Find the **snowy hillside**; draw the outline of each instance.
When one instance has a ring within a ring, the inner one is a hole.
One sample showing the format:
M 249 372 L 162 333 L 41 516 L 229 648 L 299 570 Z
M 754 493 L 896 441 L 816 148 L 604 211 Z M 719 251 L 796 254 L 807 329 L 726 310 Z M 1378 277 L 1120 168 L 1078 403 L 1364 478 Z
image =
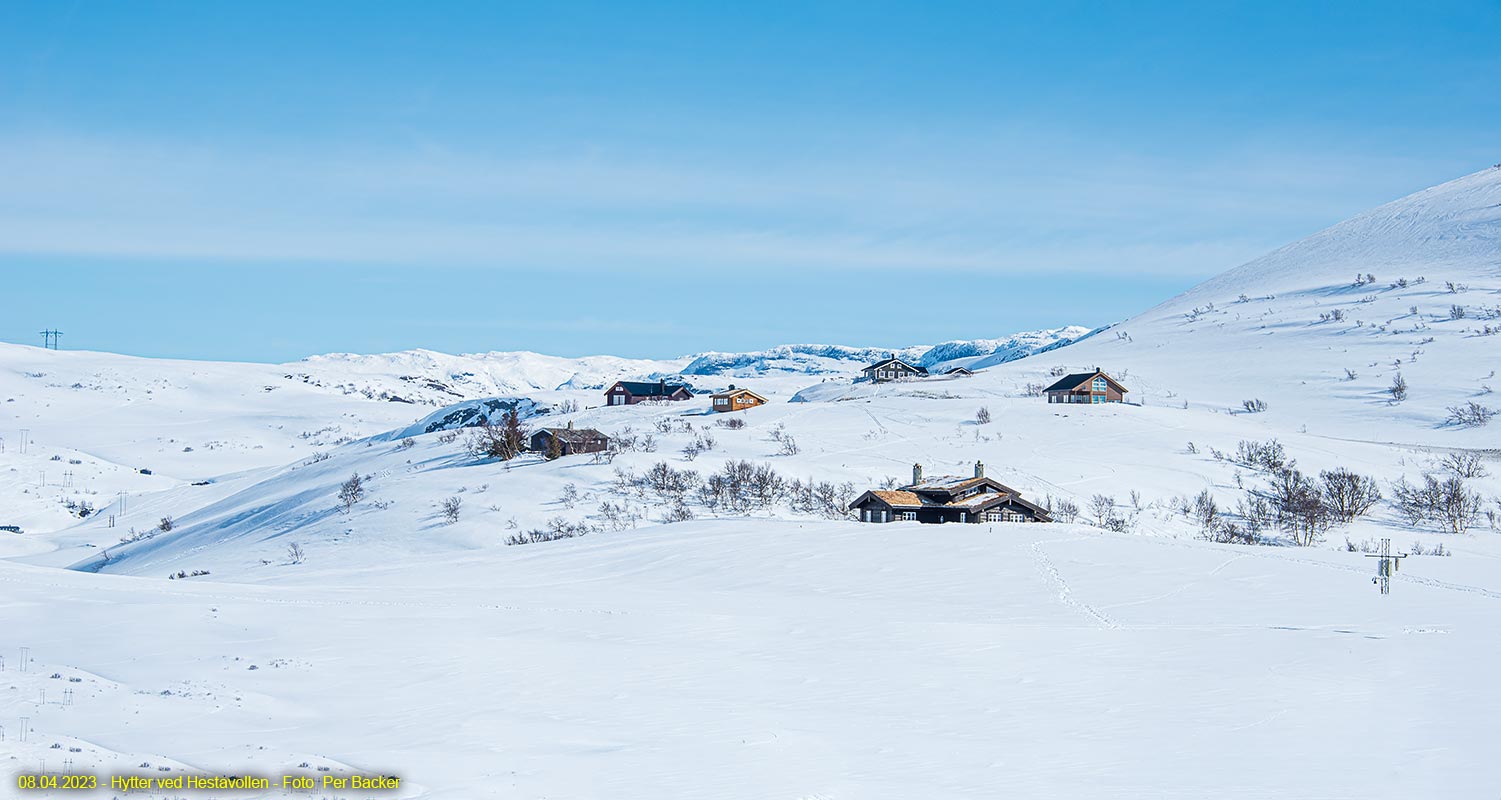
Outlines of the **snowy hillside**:
M 0 502 L 36 533 L 0 535 L 0 655 L 14 665 L 23 646 L 36 666 L 0 685 L 0 725 L 28 717 L 32 735 L 0 751 L 15 766 L 66 757 L 83 770 L 393 772 L 405 781 L 394 797 L 1067 798 L 1478 797 L 1494 789 L 1490 752 L 1501 702 L 1483 688 L 1501 652 L 1501 425 L 1449 422 L 1449 408 L 1491 407 L 1501 325 L 1501 170 L 1488 170 L 1384 206 L 1243 266 L 1123 323 L 896 351 L 921 363 L 992 365 L 976 374 L 876 384 L 851 380 L 873 351 L 812 345 L 657 362 L 548 358 L 531 354 L 327 356 L 283 366 L 166 362 L 10 347 L 0 349 L 5 430 L 30 426 L 27 451 L 7 445 Z M 1054 511 L 1054 524 L 859 525 L 841 510 L 859 492 L 908 484 L 917 463 L 928 477 L 985 474 Z M 480 457 L 453 425 L 514 406 L 530 425 L 600 430 L 617 444 L 611 455 Z M 598 387 L 613 378 L 680 374 L 710 387 L 737 381 L 768 397 L 766 406 L 717 415 L 706 396 L 664 405 L 600 406 Z M 1059 374 L 1100 366 L 1129 387 L 1128 404 L 1052 405 L 1039 394 Z M 1396 502 L 1399 492 L 1430 479 L 1469 505 L 1459 524 Z M 1369 550 L 1384 537 L 1406 555 L 1386 597 L 1376 592 Z M 1359 479 L 1370 505 L 1336 518 L 1328 488 L 1341 474 Z M 63 503 L 83 497 L 102 511 L 79 521 Z M 1399 372 L 1410 385 L 1405 399 L 1386 391 Z M 1291 497 L 1272 513 L 1279 480 Z M 1377 767 L 1351 770 L 1352 751 Z
M 1501 335 L 1501 168 L 1491 168 L 1387 204 L 1239 267 L 1079 343 L 999 369 L 1018 387 L 1030 382 L 1051 382 L 1048 367 L 1086 368 L 1098 365 L 1125 376 L 1133 401 L 1239 412 L 1245 400 L 1264 399 L 1268 407 L 1263 416 L 1283 426 L 1330 437 L 1446 446 L 1501 447 L 1501 425 L 1466 427 L 1449 423 L 1451 409 L 1475 404 L 1499 409 Z M 1409 387 L 1400 403 L 1388 391 L 1399 374 Z
M 886 349 L 815 345 L 791 345 L 748 354 L 713 353 L 659 361 L 600 356 L 565 358 L 518 351 L 455 355 L 419 350 L 376 355 L 326 354 L 283 365 L 176 361 L 0 344 L 0 396 L 6 421 L 0 423 L 0 470 L 14 476 L 0 491 L 0 504 L 9 509 L 0 525 L 15 524 L 36 532 L 70 525 L 82 504 L 98 509 L 119 501 L 118 494 L 157 490 L 248 470 L 282 465 L 332 446 L 381 433 L 430 428 L 435 422 L 464 416 L 464 408 L 497 398 L 539 414 L 560 403 L 598 404 L 601 389 L 620 379 L 646 380 L 686 375 L 698 391 L 720 390 L 737 378 L 758 378 L 759 391 L 778 393 L 806 386 L 809 376 L 847 378 L 887 353 Z M 1071 328 L 948 345 L 976 353 L 1004 351 L 1008 357 L 1055 342 Z M 911 347 L 896 351 L 916 360 L 928 347 Z M 23 430 L 29 447 L 20 452 Z

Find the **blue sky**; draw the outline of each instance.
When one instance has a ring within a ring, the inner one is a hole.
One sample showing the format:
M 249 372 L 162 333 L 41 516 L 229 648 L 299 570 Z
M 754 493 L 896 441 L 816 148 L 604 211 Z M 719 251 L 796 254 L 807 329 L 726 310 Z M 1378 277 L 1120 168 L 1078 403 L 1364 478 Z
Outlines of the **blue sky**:
M 1494 134 L 1501 129 L 1501 4 L 1475 3 L 611 3 L 2 3 L 0 14 L 0 340 L 35 344 L 43 326 L 65 330 L 64 346 L 160 356 L 281 361 L 325 351 L 370 352 L 422 347 L 454 352 L 523 349 L 566 355 L 666 356 L 807 341 L 894 346 L 1120 319 L 1261 253 L 1380 203 L 1501 161 Z

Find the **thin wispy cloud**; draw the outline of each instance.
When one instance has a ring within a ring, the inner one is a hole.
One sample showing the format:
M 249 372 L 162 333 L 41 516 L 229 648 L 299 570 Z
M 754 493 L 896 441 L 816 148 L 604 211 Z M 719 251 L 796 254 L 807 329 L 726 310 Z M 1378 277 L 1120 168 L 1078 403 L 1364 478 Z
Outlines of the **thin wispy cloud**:
M 1010 158 L 994 158 L 998 143 L 978 144 L 971 153 L 915 154 L 896 164 L 877 153 L 856 153 L 838 163 L 789 163 L 751 170 L 733 163 L 646 161 L 626 155 L 513 159 L 482 153 L 229 150 L 173 143 L 11 138 L 0 143 L 0 253 L 240 261 L 359 262 L 588 270 L 624 266 L 665 272 L 725 265 L 797 270 L 928 269 L 1013 274 L 1048 272 L 1084 275 L 1129 271 L 1162 276 L 1204 277 L 1279 245 L 1290 221 L 1337 220 L 1373 172 L 1362 162 L 1312 169 L 1293 161 L 1272 172 L 1265 154 L 1249 163 L 1240 152 L 1176 168 L 1124 157 L 1081 165 L 1030 142 L 1016 142 Z M 988 156 L 982 167 L 971 166 L 981 150 Z

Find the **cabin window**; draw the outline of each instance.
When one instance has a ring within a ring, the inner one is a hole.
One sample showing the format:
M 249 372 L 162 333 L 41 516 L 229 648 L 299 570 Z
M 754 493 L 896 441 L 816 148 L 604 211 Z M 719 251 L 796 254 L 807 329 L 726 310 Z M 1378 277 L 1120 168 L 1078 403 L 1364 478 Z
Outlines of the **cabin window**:
M 905 521 L 914 521 L 918 518 L 916 512 L 910 511 L 901 512 L 899 518 Z
M 994 510 L 984 512 L 984 522 L 995 522 L 1002 521 L 1002 512 Z
M 1097 392 L 1105 392 L 1107 389 L 1107 384 L 1104 378 L 1095 378 L 1093 382 L 1093 390 Z

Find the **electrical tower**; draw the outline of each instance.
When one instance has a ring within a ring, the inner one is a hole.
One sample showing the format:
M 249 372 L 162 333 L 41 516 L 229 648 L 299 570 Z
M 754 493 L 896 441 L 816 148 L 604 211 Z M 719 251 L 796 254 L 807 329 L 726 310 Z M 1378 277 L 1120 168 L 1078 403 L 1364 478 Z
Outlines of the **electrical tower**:
M 44 349 L 49 349 L 58 350 L 59 339 L 63 332 L 51 329 L 48 329 L 38 333 L 44 337 Z

